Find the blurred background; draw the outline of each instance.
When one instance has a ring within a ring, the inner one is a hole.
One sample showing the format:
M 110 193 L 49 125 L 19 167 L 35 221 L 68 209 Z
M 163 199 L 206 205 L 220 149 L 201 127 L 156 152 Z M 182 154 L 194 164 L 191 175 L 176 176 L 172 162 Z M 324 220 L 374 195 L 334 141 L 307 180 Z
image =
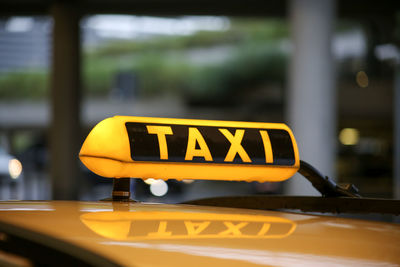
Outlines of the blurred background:
M 116 115 L 147 116 L 269 122 L 285 122 L 292 128 L 300 149 L 300 157 L 337 181 L 355 183 L 363 196 L 400 199 L 400 73 L 399 69 L 400 3 L 396 1 L 280 0 L 223 1 L 215 2 L 202 0 L 188 1 L 177 0 L 157 1 L 123 0 L 50 1 L 44 0 L 5 0 L 0 3 L 0 199 L 70 199 L 97 200 L 111 196 L 112 180 L 93 175 L 79 162 L 78 153 L 83 140 L 95 124 L 105 118 Z M 278 194 L 317 195 L 315 191 L 307 181 L 297 175 L 285 183 L 240 183 L 236 182 L 136 180 L 133 186 L 135 199 L 159 202 L 172 202 L 219 195 Z

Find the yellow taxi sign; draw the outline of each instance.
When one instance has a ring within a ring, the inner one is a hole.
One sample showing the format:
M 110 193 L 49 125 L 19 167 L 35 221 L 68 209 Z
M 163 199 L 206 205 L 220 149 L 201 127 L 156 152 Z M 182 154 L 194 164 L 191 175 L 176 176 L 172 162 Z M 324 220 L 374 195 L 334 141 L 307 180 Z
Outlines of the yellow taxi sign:
M 198 179 L 248 181 L 281 181 L 287 179 L 297 172 L 299 165 L 299 156 L 296 142 L 291 131 L 285 124 L 270 123 L 177 119 L 138 117 L 116 116 L 104 120 L 94 127 L 83 144 L 79 155 L 82 162 L 91 170 L 101 176 L 115 178 L 131 177 L 145 179 L 149 178 L 162 179 Z

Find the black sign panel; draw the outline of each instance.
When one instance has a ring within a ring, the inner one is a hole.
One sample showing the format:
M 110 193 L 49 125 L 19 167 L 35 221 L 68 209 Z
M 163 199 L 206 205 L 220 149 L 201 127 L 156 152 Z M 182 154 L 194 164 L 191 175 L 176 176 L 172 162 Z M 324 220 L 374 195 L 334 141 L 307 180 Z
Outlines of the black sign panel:
M 146 123 L 128 122 L 125 124 L 128 133 L 131 151 L 131 157 L 133 161 L 154 162 L 189 162 L 194 163 L 223 164 L 270 165 L 291 166 L 295 164 L 295 158 L 293 146 L 290 135 L 287 131 L 280 129 L 235 128 L 229 127 L 200 126 L 190 125 L 158 124 Z M 212 159 L 202 156 L 194 156 L 187 160 L 188 146 L 195 144 L 194 150 L 208 150 L 211 155 Z M 267 161 L 264 141 L 259 131 L 266 131 L 269 137 L 270 145 L 272 149 L 273 160 Z M 237 137 L 236 142 L 236 148 L 243 148 L 242 154 L 235 150 L 234 157 L 230 160 L 226 160 L 227 154 L 231 147 L 233 141 L 226 136 Z M 149 126 L 167 126 L 163 129 L 169 129 L 166 133 L 159 134 L 149 131 Z M 194 141 L 190 142 L 190 133 L 196 132 L 198 138 Z M 167 151 L 167 158 L 162 156 L 162 148 Z M 166 148 L 159 144 L 165 140 Z M 250 161 L 245 160 L 244 154 L 247 154 Z M 244 135 L 242 138 L 238 138 L 239 132 Z M 202 138 L 206 145 L 200 142 Z M 222 131 L 226 131 L 224 135 Z

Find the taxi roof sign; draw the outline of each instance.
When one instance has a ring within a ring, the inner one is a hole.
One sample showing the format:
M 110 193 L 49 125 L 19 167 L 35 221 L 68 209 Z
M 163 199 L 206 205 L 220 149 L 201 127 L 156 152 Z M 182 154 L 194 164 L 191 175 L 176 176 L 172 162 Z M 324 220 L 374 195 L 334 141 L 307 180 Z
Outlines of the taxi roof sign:
M 122 178 L 129 177 L 145 179 L 149 178 L 162 179 L 194 179 L 248 181 L 257 181 L 261 182 L 286 180 L 296 173 L 300 166 L 299 154 L 296 142 L 291 131 L 285 124 L 272 123 L 222 121 L 138 117 L 116 116 L 102 121 L 93 128 L 84 142 L 79 155 L 82 162 L 92 171 L 101 176 L 113 178 Z

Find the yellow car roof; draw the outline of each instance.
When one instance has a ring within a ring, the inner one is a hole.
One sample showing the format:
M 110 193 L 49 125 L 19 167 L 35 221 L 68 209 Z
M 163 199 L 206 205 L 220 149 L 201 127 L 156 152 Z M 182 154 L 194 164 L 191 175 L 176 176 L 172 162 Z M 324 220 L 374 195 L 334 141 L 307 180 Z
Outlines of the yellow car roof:
M 292 266 L 313 264 L 317 266 L 394 266 L 400 264 L 400 226 L 395 224 L 346 219 L 326 216 L 308 215 L 281 212 L 195 206 L 109 202 L 71 202 L 63 201 L 37 202 L 0 202 L 0 223 L 7 223 L 62 240 L 91 251 L 123 266 L 181 266 L 189 264 L 193 266 L 249 266 L 253 265 Z

